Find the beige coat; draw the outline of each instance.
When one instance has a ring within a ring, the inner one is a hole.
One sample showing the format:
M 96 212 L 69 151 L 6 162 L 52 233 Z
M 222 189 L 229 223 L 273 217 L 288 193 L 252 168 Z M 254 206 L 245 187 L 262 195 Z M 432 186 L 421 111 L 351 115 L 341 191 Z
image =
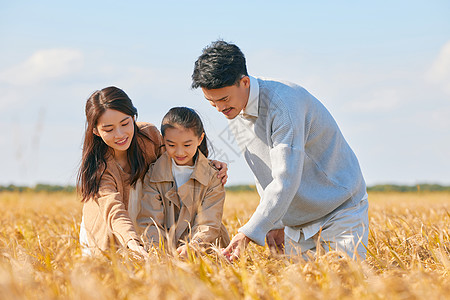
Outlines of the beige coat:
M 177 188 L 172 172 L 172 161 L 166 152 L 152 165 L 144 179 L 141 201 L 136 220 L 138 230 L 149 244 L 158 244 L 161 240 L 171 247 L 177 247 L 184 241 L 195 241 L 204 246 L 208 246 L 212 243 L 224 248 L 230 242 L 228 233 L 222 222 L 223 208 L 225 197 L 225 190 L 219 178 L 217 178 L 217 171 L 200 151 L 193 172 L 185 184 Z
M 83 208 L 83 218 L 87 236 L 88 246 L 93 254 L 97 254 L 108 249 L 111 245 L 122 246 L 126 246 L 131 239 L 139 240 L 139 236 L 136 232 L 134 225 L 128 214 L 128 205 L 130 189 L 129 179 L 130 175 L 121 169 L 112 156 L 107 159 L 107 166 L 105 171 L 101 178 L 98 196 L 85 202 Z M 160 154 L 162 141 L 161 136 L 158 130 L 154 125 L 147 123 L 138 123 L 140 130 L 151 139 L 143 138 L 138 139 L 149 162 L 154 162 Z

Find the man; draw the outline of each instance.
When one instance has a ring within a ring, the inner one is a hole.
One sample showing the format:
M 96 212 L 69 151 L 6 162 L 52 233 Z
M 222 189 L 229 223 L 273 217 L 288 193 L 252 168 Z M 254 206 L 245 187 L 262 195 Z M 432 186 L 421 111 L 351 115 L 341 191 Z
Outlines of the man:
M 238 257 L 250 240 L 264 247 L 266 238 L 270 249 L 281 249 L 285 245 L 285 252 L 290 255 L 305 255 L 309 251 L 316 252 L 318 244 L 327 251 L 334 249 L 345 252 L 351 257 L 365 259 L 368 236 L 368 204 L 366 187 L 357 158 L 345 140 L 332 116 L 320 102 L 300 86 L 287 82 L 257 78 L 248 75 L 244 55 L 236 45 L 219 40 L 204 49 L 194 66 L 192 88 L 201 87 L 206 99 L 229 120 L 229 125 L 255 178 L 257 189 L 261 199 L 257 208 L 248 222 L 240 228 L 223 254 L 232 260 Z

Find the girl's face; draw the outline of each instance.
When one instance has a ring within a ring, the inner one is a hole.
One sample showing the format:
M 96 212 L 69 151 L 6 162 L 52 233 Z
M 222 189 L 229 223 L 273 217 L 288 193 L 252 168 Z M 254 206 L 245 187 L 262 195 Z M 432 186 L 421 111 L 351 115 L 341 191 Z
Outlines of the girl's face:
M 94 134 L 100 136 L 105 143 L 114 150 L 114 155 L 117 157 L 125 154 L 131 143 L 134 133 L 134 118 L 128 115 L 116 110 L 108 109 L 99 117 L 96 128 L 94 128 Z
M 174 160 L 177 165 L 186 165 L 193 166 L 194 164 L 193 158 L 196 153 L 198 147 L 201 143 L 204 137 L 204 133 L 199 137 L 195 135 L 194 130 L 185 128 L 181 126 L 178 126 L 174 128 L 166 128 L 164 136 L 164 142 L 166 150 L 169 156 Z

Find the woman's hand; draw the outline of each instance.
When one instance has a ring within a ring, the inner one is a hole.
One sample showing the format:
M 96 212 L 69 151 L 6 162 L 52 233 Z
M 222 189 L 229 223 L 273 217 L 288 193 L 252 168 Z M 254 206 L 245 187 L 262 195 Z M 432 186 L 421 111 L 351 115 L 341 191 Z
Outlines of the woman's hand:
M 227 165 L 225 162 L 215 161 L 217 160 L 211 160 L 211 162 L 219 171 L 217 178 L 221 178 L 222 184 L 225 185 L 227 181 L 228 176 L 227 173 L 228 170 Z
M 127 247 L 131 250 L 138 253 L 139 254 L 145 258 L 148 258 L 149 256 L 148 252 L 138 243 L 139 242 L 135 240 L 131 240 L 127 243 Z

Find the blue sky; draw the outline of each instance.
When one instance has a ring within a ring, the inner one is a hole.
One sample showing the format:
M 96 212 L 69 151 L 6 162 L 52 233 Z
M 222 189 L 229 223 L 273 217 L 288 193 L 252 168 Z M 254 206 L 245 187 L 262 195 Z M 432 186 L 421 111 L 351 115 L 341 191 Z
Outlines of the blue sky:
M 246 55 L 249 74 L 287 80 L 300 84 L 323 102 L 335 118 L 349 143 L 358 157 L 368 185 L 383 183 L 414 184 L 420 182 L 450 183 L 450 1 L 329 1 L 266 1 L 184 1 L 136 1 L 111 3 L 106 1 L 80 1 L 68 4 L 61 1 L 45 1 L 33 2 L 0 0 L 0 123 L 2 130 L 0 142 L 1 169 L 0 184 L 21 184 L 32 185 L 37 183 L 74 184 L 80 159 L 84 124 L 84 103 L 93 91 L 112 85 L 123 88 L 132 99 L 139 112 L 139 120 L 151 122 L 159 126 L 161 119 L 170 107 L 183 105 L 195 108 L 203 118 L 208 136 L 215 148 L 215 158 L 229 162 L 229 184 L 252 183 L 253 177 L 228 133 L 226 120 L 205 101 L 200 91 L 189 89 L 193 63 L 206 45 L 219 38 L 236 43 Z

